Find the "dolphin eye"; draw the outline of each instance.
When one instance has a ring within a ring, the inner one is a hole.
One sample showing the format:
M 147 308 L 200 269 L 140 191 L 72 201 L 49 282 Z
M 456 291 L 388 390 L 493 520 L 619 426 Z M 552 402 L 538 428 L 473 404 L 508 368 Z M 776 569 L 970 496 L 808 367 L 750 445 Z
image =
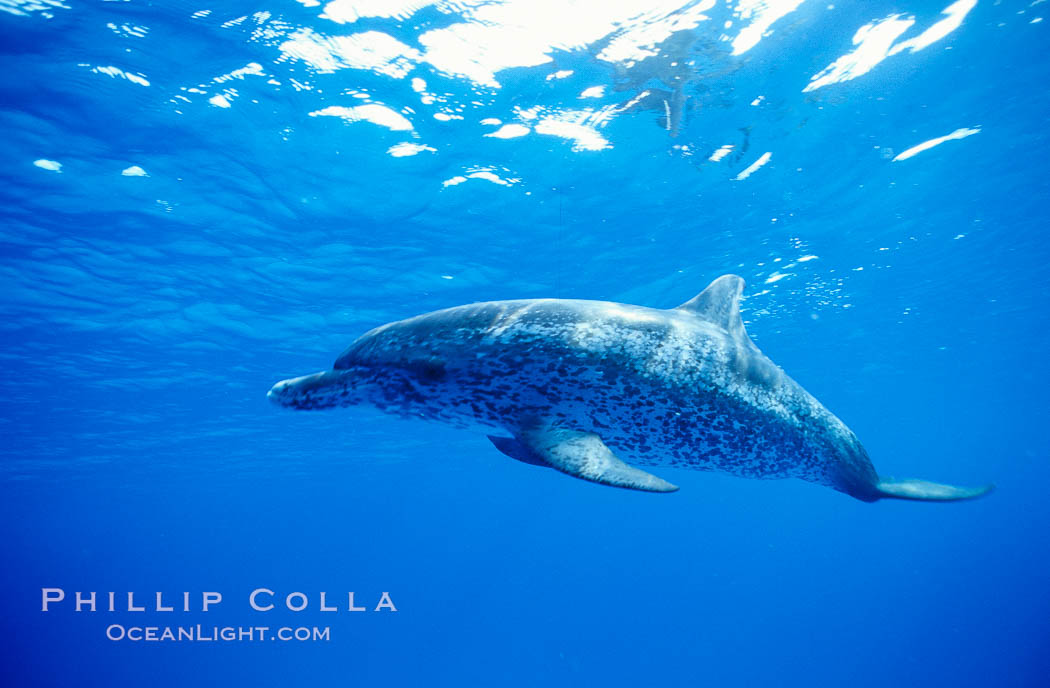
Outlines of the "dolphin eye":
M 420 379 L 426 382 L 438 382 L 442 380 L 446 377 L 447 373 L 444 361 L 438 358 L 429 358 L 424 360 L 414 361 L 410 367 Z

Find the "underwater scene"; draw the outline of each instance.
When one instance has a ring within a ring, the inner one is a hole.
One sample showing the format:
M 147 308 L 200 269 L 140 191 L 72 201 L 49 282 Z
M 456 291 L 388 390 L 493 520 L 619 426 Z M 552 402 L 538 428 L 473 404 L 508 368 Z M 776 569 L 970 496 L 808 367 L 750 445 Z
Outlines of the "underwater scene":
M 0 0 L 0 385 L 3 686 L 370 686 L 1036 687 L 1050 685 L 1050 362 L 1050 225 L 1050 6 L 1042 0 L 271 0 L 267 3 L 118 0 Z

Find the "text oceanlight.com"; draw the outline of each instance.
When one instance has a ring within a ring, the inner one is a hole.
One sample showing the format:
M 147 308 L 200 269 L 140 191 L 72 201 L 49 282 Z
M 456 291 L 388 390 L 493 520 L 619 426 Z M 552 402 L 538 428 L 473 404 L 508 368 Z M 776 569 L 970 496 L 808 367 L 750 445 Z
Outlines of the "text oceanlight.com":
M 110 641 L 181 642 L 216 642 L 297 641 L 301 642 L 314 641 L 330 642 L 330 627 L 280 627 L 275 629 L 265 626 L 233 627 L 206 626 L 199 624 L 188 626 L 126 626 L 119 624 L 112 624 L 106 628 L 106 636 Z

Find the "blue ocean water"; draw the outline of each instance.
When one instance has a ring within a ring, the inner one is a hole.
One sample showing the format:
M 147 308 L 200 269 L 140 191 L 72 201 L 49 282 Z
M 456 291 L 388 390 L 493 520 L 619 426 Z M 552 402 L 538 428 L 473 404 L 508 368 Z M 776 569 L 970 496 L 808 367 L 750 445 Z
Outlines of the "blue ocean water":
M 451 0 L 194 2 L 3 0 L 0 4 L 2 365 L 0 379 L 3 686 L 353 685 L 1044 686 L 1050 669 L 1048 398 L 1047 127 L 1050 104 L 1046 6 L 1037 1 L 761 2 Z M 817 485 L 661 469 L 682 491 L 660 496 L 602 487 L 506 459 L 480 435 L 358 411 L 283 413 L 264 398 L 274 381 L 326 368 L 356 336 L 384 322 L 473 301 L 538 297 L 587 298 L 672 308 L 725 272 L 747 279 L 743 315 L 756 344 L 859 434 L 880 473 L 999 488 L 990 497 L 966 503 L 861 502 Z M 114 629 L 201 627 L 328 628 L 320 640 L 113 640 Z M 276 608 L 256 612 L 248 596 L 265 587 Z M 74 594 L 94 591 L 97 611 L 76 610 Z M 43 589 L 61 589 L 66 598 L 43 611 Z M 201 612 L 204 592 L 219 592 L 223 602 Z M 285 603 L 297 591 L 309 602 L 299 613 Z M 348 612 L 347 592 L 368 612 Z

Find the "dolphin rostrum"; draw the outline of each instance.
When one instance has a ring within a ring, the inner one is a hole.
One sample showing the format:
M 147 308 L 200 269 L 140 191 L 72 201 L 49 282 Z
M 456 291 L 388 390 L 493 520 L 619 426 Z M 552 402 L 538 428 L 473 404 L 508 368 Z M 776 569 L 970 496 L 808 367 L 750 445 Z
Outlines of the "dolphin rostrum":
M 387 324 L 363 334 L 325 371 L 276 383 L 267 396 L 278 405 L 294 409 L 320 409 L 367 404 L 396 415 L 429 419 L 485 433 L 498 450 L 516 460 L 557 470 L 596 483 L 652 492 L 675 492 L 678 487 L 635 466 L 665 466 L 720 471 L 747 478 L 798 478 L 827 486 L 867 502 L 890 498 L 932 501 L 970 499 L 987 493 L 992 487 L 964 488 L 918 480 L 880 479 L 854 433 L 758 350 L 747 334 L 738 311 L 743 279 L 725 274 L 681 307 L 664 310 L 600 301 L 544 299 L 486 302 L 446 309 Z

